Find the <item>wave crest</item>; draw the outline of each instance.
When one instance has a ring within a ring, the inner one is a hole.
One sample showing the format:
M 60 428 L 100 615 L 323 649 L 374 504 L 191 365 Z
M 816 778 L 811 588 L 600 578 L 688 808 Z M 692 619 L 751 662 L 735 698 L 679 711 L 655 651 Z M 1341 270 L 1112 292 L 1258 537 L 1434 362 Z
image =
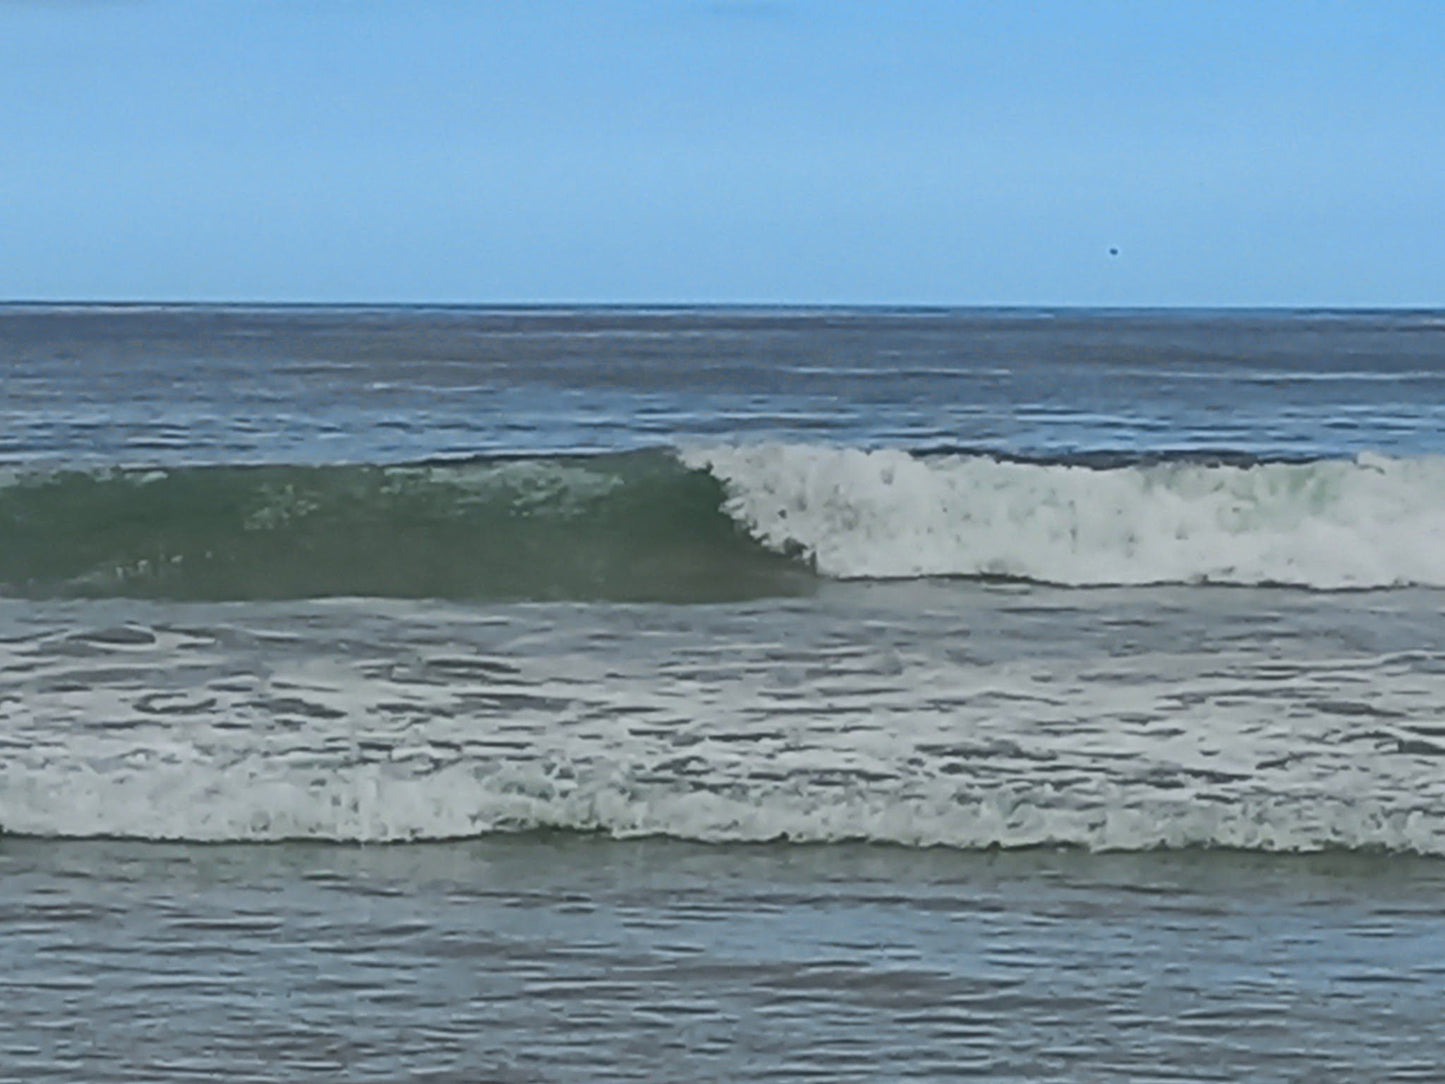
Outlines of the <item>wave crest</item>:
M 728 495 L 723 508 L 771 550 L 805 555 L 825 576 L 849 579 L 936 576 L 1004 577 L 1071 586 L 1173 583 L 1270 584 L 1336 589 L 1413 585 L 1445 587 L 1445 458 L 1392 459 L 1374 455 L 1300 463 L 1216 464 L 1176 461 L 1096 469 L 1077 465 L 1003 461 L 980 455 L 923 457 L 896 450 L 869 451 L 797 445 L 760 445 L 691 450 L 682 459 L 721 478 Z
M 824 578 L 997 577 L 1071 586 L 1179 583 L 1290 585 L 1318 589 L 1445 585 L 1445 458 L 1261 462 L 1227 459 L 1092 463 L 1006 460 L 986 454 L 936 454 L 776 444 L 572 457 L 489 459 L 447 464 L 268 467 L 204 466 L 146 470 L 15 472 L 0 480 L 0 594 L 34 597 L 141 597 L 215 600 L 365 597 L 702 602 L 807 594 Z

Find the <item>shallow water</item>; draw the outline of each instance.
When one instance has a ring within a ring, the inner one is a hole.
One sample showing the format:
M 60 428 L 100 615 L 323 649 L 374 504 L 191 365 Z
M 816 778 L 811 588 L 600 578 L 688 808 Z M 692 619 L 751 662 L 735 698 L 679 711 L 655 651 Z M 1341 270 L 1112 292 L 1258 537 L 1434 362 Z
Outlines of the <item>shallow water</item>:
M 1096 855 L 1050 851 L 987 853 L 858 846 L 716 846 L 555 835 L 399 847 L 212 846 L 0 841 L 0 973 L 7 997 L 0 1038 L 13 1079 L 115 1081 L 210 1079 L 253 1081 L 452 1079 L 511 1081 L 979 1078 L 998 1081 L 1436 1080 L 1445 1012 L 1445 868 L 1433 861 L 1341 855 L 1287 858 L 1227 853 Z
M 1445 740 L 1438 715 L 1445 698 L 1445 637 L 1434 590 L 1331 594 L 1215 588 L 1072 590 L 958 583 L 837 584 L 809 599 L 717 606 L 582 604 L 468 605 L 375 600 L 207 605 L 127 602 L 0 602 L 1 824 L 19 834 L 240 841 L 309 838 L 363 841 L 427 840 L 542 827 L 726 841 L 856 839 L 969 847 L 1065 843 L 1112 849 L 1207 845 L 1291 851 L 1350 847 L 1445 855 Z

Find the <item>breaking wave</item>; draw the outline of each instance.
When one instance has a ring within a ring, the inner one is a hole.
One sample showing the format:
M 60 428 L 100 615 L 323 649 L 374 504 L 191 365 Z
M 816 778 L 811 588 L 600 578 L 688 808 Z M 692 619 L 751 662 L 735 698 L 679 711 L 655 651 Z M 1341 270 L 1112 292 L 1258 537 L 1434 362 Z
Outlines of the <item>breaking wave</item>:
M 729 496 L 723 508 L 755 537 L 773 550 L 805 554 L 820 573 L 836 578 L 899 578 L 933 576 L 1003 577 L 1069 586 L 1177 583 L 1268 584 L 1334 589 L 1408 585 L 1445 586 L 1445 458 L 1393 459 L 1374 455 L 1307 462 L 1203 462 L 1181 459 L 1099 468 L 1079 464 L 1002 461 L 985 455 L 921 457 L 894 450 L 866 451 L 791 445 L 722 448 L 688 453 L 684 461 L 723 480 Z
M 142 597 L 226 600 L 348 596 L 705 601 L 807 594 L 821 578 L 1000 577 L 1072 586 L 1183 583 L 1291 585 L 1319 589 L 1445 585 L 1445 459 L 1376 457 L 1302 462 L 1261 462 L 1239 457 L 1030 462 L 977 453 L 944 455 L 775 443 L 575 457 L 508 458 L 395 466 L 213 466 L 147 470 L 15 472 L 0 482 L 0 593 L 28 597 Z
M 1076 794 L 1042 781 L 981 793 L 933 779 L 901 785 L 901 790 L 833 779 L 808 786 L 767 784 L 713 788 L 645 781 L 622 772 L 572 776 L 537 766 L 506 768 L 457 765 L 415 777 L 393 765 L 371 764 L 303 779 L 278 774 L 258 758 L 249 765 L 162 767 L 105 774 L 52 769 L 0 781 L 0 816 L 7 833 L 55 838 L 114 838 L 209 842 L 269 842 L 295 840 L 385 843 L 459 839 L 542 829 L 600 833 L 618 838 L 661 836 L 715 843 L 760 842 L 827 843 L 851 841 L 972 849 L 1070 846 L 1093 850 L 1132 851 L 1202 847 L 1297 853 L 1342 850 L 1445 855 L 1445 818 L 1435 809 L 1320 794 L 1239 797 L 1147 794 L 1144 788 L 1088 786 Z

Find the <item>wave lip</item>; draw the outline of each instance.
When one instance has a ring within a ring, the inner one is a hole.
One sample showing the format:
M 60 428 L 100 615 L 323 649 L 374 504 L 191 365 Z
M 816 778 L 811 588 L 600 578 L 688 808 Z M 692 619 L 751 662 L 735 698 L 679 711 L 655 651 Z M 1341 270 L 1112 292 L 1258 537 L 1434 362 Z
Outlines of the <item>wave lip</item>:
M 1179 584 L 1287 585 L 1320 589 L 1352 589 L 1397 586 L 1445 586 L 1445 458 L 1395 459 L 1369 454 L 1350 460 L 1232 464 L 1168 461 L 1098 469 L 1081 465 L 1005 461 L 982 455 L 917 456 L 898 450 L 866 450 L 800 445 L 698 447 L 682 454 L 683 462 L 719 477 L 728 493 L 723 508 L 763 544 L 778 552 L 804 556 L 825 576 L 844 579 L 880 579 L 934 576 L 1002 577 L 1069 586 Z

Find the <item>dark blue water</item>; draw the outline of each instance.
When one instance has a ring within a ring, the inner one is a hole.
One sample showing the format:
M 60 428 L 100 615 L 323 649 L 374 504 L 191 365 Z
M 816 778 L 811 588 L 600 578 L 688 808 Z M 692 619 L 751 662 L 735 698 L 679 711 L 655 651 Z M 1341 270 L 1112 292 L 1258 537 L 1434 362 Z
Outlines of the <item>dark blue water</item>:
M 823 440 L 857 446 L 984 449 L 1036 457 L 1102 451 L 1223 449 L 1263 456 L 1328 456 L 1368 450 L 1413 455 L 1440 451 L 1445 407 L 1445 317 L 1438 313 L 1126 313 L 998 310 L 731 310 L 70 308 L 0 307 L 5 380 L 0 406 L 0 457 L 13 462 L 392 462 L 493 452 L 598 451 L 717 439 Z

